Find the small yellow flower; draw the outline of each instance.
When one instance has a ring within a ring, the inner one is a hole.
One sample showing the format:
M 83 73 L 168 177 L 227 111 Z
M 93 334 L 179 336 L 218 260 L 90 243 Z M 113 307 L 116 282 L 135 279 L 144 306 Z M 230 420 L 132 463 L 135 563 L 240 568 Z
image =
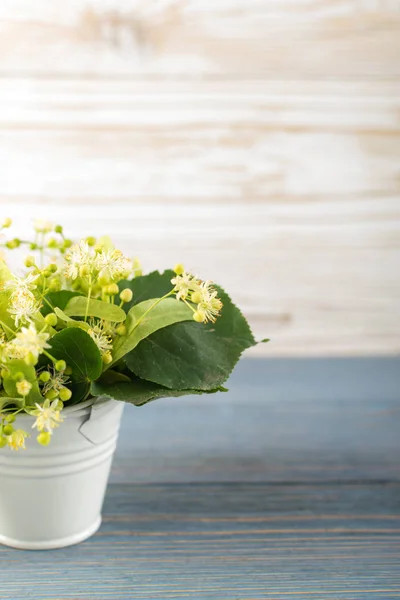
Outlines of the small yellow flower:
M 65 255 L 65 259 L 68 264 L 65 269 L 65 275 L 67 279 L 75 280 L 79 277 L 81 272 L 85 271 L 88 275 L 91 274 L 94 268 L 95 253 L 92 247 L 91 248 L 85 240 L 81 240 L 79 243 L 71 247 Z
M 20 332 L 16 333 L 16 337 L 13 341 L 13 346 L 22 349 L 25 357 L 26 356 L 31 353 L 37 360 L 39 354 L 43 353 L 43 350 L 51 347 L 47 342 L 48 338 L 50 337 L 48 333 L 42 332 L 38 333 L 34 324 L 32 322 L 28 328 L 22 327 Z
M 113 340 L 106 327 L 103 322 L 95 323 L 93 320 L 91 323 L 91 328 L 87 332 L 93 340 L 98 348 L 102 356 L 110 353 L 112 349 L 113 345 Z
M 20 321 L 25 322 L 27 321 L 39 311 L 40 306 L 32 292 L 27 289 L 22 289 L 13 293 L 10 298 L 10 307 L 8 311 L 14 318 L 16 326 L 18 327 Z
M 26 449 L 25 442 L 25 438 L 29 436 L 25 431 L 21 429 L 17 429 L 10 434 L 7 438 L 7 443 L 9 447 L 13 450 Z
M 21 396 L 25 396 L 29 394 L 29 393 L 32 388 L 32 384 L 26 380 L 24 378 L 23 380 L 16 383 L 16 387 L 17 391 Z
M 200 315 L 204 315 L 203 322 L 206 322 L 210 321 L 214 323 L 219 315 L 223 305 L 221 300 L 217 296 L 218 292 L 211 286 L 211 282 L 206 281 L 201 283 L 198 290 L 191 296 L 192 301 L 197 303 L 197 310 L 195 314 L 200 318 Z
M 60 414 L 60 403 L 58 399 L 55 399 L 51 404 L 49 399 L 46 399 L 42 405 L 36 403 L 36 409 L 29 413 L 37 417 L 35 422 L 32 426 L 32 428 L 37 428 L 38 432 L 46 431 L 51 434 L 53 433 L 53 429 L 59 426 L 63 419 Z
M 54 224 L 50 222 L 43 219 L 35 219 L 34 224 L 34 228 L 37 233 L 47 233 L 51 232 L 54 228 Z
M 116 282 L 127 277 L 131 274 L 133 267 L 132 261 L 122 254 L 121 250 L 113 249 L 103 250 L 96 255 L 95 266 L 99 273 L 99 277 L 100 281 L 104 280 L 105 281 Z
M 186 272 L 181 273 L 183 274 L 178 275 L 171 280 L 171 282 L 174 286 L 174 290 L 176 293 L 176 300 L 181 300 L 179 299 L 186 300 L 190 293 L 191 293 L 199 288 L 199 281 L 192 275 Z

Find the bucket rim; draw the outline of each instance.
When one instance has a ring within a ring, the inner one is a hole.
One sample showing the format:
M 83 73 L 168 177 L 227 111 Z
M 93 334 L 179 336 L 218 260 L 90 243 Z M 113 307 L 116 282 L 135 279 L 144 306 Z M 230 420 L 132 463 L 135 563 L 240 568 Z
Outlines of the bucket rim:
M 89 414 L 91 407 L 96 403 L 108 404 L 116 400 L 107 396 L 100 396 L 96 397 L 93 397 L 83 402 L 70 406 L 65 406 L 62 411 L 63 414 L 68 415 L 72 414 L 73 415 L 77 413 Z M 30 415 L 26 413 L 20 413 L 17 418 L 19 419 L 24 418 L 30 419 L 35 418 Z

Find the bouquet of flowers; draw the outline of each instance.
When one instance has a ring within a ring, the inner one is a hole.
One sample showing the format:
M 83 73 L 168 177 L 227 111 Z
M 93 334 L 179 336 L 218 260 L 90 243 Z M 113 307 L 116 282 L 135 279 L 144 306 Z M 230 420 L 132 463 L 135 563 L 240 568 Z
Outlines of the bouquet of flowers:
M 11 239 L 2 243 L 1 247 L 11 250 L 25 246 L 29 253 L 24 262 L 27 272 L 21 277 L 14 275 L 7 266 L 2 254 L 0 264 L 0 446 L 17 450 L 24 447 L 28 432 L 14 426 L 18 413 L 27 413 L 35 418 L 33 425 L 39 444 L 48 445 L 55 429 L 63 422 L 63 407 L 104 396 L 140 406 L 159 398 L 226 391 L 223 385 L 244 350 L 254 345 L 256 341 L 243 315 L 221 288 L 188 273 L 180 263 L 171 270 L 143 275 L 139 261 L 128 257 L 115 248 L 108 237 L 98 238 L 88 237 L 76 244 L 65 236 L 62 226 L 36 221 L 32 240 Z M 0 226 L 3 231 L 12 225 L 9 218 Z

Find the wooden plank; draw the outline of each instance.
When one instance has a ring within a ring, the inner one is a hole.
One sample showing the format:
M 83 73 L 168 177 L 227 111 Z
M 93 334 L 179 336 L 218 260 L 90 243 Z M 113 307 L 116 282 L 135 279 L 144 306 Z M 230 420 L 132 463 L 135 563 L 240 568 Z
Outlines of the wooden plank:
M 398 58 L 400 50 L 400 12 L 397 0 L 272 0 L 231 0 L 223 2 L 208 0 L 166 0 L 155 3 L 135 0 L 78 0 L 73 3 L 38 2 L 3 0 L 0 10 L 0 71 L 4 74 L 32 74 L 44 76 L 55 73 L 66 76 L 164 76 L 177 75 L 184 77 L 208 76 L 248 77 L 340 79 L 398 77 L 400 70 Z
M 318 599 L 365 600 L 400 597 L 399 436 L 399 359 L 355 359 L 351 360 L 244 360 L 231 379 L 232 393 L 213 397 L 162 400 L 124 413 L 119 448 L 105 502 L 102 527 L 93 538 L 78 546 L 47 552 L 22 552 L 0 546 L 0 599 L 78 600 L 116 598 L 120 600 L 174 598 L 249 600 L 312 598 Z M 210 457 L 200 470 L 194 461 L 188 467 L 187 456 Z M 153 471 L 155 457 L 164 462 L 162 470 Z M 294 468 L 302 462 L 305 469 L 300 477 Z M 247 461 L 246 469 L 237 468 L 236 462 Z M 264 465 L 269 462 L 275 469 L 266 472 Z
M 126 406 L 112 477 L 114 483 L 257 482 L 283 483 L 296 482 L 400 481 L 400 439 L 398 435 L 400 428 L 400 360 L 366 359 L 242 360 L 227 385 L 230 391 L 216 396 L 188 397 L 181 399 L 164 399 L 139 408 Z
M 190 598 L 197 600 L 211 598 L 251 600 L 308 598 L 358 600 L 399 597 L 400 573 L 398 568 L 400 537 L 398 503 L 399 483 L 390 485 L 350 484 L 340 487 L 333 485 L 318 486 L 222 485 L 145 486 L 111 485 L 106 499 L 104 525 L 92 539 L 78 546 L 46 553 L 46 561 L 41 552 L 21 552 L 0 547 L 2 600 L 35 599 L 39 593 L 41 599 L 76 600 L 107 598 L 129 599 Z
M 140 255 L 146 269 L 166 268 L 182 260 L 192 269 L 223 284 L 244 310 L 259 337 L 273 337 L 273 343 L 254 351 L 270 355 L 313 354 L 399 353 L 400 347 L 400 284 L 393 274 L 399 265 L 399 165 L 400 151 L 398 124 L 400 85 L 395 83 L 363 84 L 247 82 L 239 87 L 234 83 L 134 82 L 104 81 L 38 81 L 26 79 L 0 81 L 0 204 L 4 213 L 18 219 L 21 235 L 25 237 L 30 219 L 39 213 L 63 222 L 72 237 L 109 232 L 127 252 Z M 246 287 L 237 275 L 246 272 Z

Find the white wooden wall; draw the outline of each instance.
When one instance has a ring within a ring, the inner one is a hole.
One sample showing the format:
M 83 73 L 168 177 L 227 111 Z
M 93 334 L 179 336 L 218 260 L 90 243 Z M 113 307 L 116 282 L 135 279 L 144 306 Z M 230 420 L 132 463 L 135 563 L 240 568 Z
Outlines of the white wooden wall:
M 269 355 L 375 354 L 400 352 L 400 0 L 67 0 L 0 0 L 0 202 L 2 215 L 16 218 L 24 234 L 30 219 L 38 214 L 63 223 L 72 236 L 111 232 L 124 250 L 140 257 L 146 269 L 165 268 L 180 260 L 200 274 L 224 284 L 243 309 L 260 337 L 270 336 L 273 342 L 255 351 Z

